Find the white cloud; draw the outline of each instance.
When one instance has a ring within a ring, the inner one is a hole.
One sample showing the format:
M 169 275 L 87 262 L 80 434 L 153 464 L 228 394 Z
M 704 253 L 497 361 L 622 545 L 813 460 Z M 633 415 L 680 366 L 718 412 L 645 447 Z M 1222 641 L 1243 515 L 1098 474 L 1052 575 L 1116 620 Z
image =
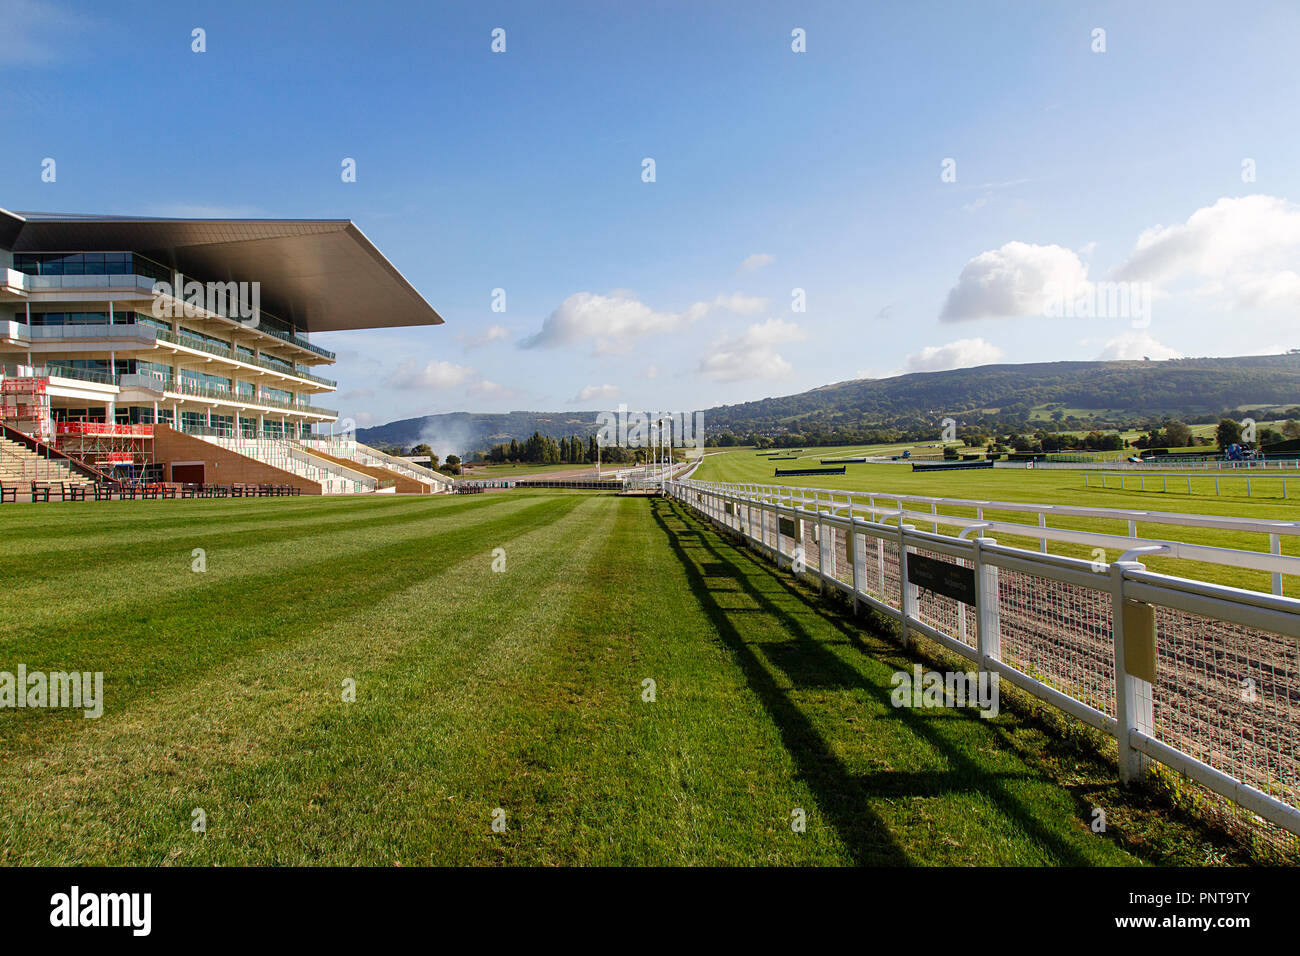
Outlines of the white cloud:
M 645 371 L 645 376 L 650 379 L 657 378 L 659 371 L 657 365 L 649 365 Z
M 1129 331 L 1107 341 L 1101 353 L 1096 357 L 1100 360 L 1140 360 L 1146 358 L 1154 360 L 1162 360 L 1182 357 L 1180 353 L 1158 342 L 1148 332 Z
M 767 306 L 767 300 L 761 297 L 749 296 L 737 292 L 727 296 L 719 295 L 710 303 L 697 303 L 693 308 L 704 305 L 706 313 L 721 309 L 741 315 L 752 315 L 763 311 Z
M 509 338 L 509 332 L 507 328 L 499 324 L 491 324 L 481 332 L 475 335 L 458 334 L 457 338 L 463 345 L 466 350 L 470 350 L 484 347 L 498 341 L 503 341 Z
M 905 366 L 907 372 L 929 372 L 971 367 L 994 363 L 1004 356 L 1003 350 L 979 338 L 969 338 L 954 341 L 940 346 L 929 346 L 916 353 L 907 355 Z
M 940 317 L 944 323 L 981 318 L 1043 315 L 1047 312 L 1049 298 L 1063 289 L 1081 291 L 1087 288 L 1087 269 L 1074 251 L 1057 245 L 1041 246 L 1012 240 L 999 249 L 984 252 L 969 261 L 963 269 L 956 284 L 949 292 Z
M 756 253 L 749 256 L 743 260 L 739 267 L 739 271 L 744 272 L 755 271 L 764 267 L 772 263 L 775 259 L 774 255 L 765 253 Z
M 408 361 L 400 364 L 391 377 L 389 383 L 391 387 L 404 390 L 425 389 L 438 390 L 460 385 L 474 378 L 476 374 L 474 368 L 458 365 L 445 361 L 432 361 L 420 368 L 415 361 Z
M 1168 226 L 1157 225 L 1142 232 L 1130 257 L 1115 272 L 1119 280 L 1165 282 L 1186 278 L 1197 281 L 1196 295 L 1225 297 L 1230 305 L 1248 308 L 1294 308 L 1300 305 L 1300 275 L 1293 269 L 1300 255 L 1300 206 L 1281 198 L 1258 194 L 1239 198 L 1225 197 L 1192 213 L 1185 223 Z
M 700 374 L 720 382 L 735 382 L 750 379 L 774 380 L 787 377 L 792 371 L 792 365 L 775 351 L 775 346 L 805 339 L 808 334 L 797 324 L 774 318 L 761 323 L 750 325 L 741 335 L 722 339 L 715 343 L 710 354 L 700 361 L 698 368 Z
M 540 330 L 520 343 L 523 348 L 562 346 L 592 340 L 595 354 L 627 352 L 636 340 L 649 335 L 672 332 L 692 323 L 719 309 L 749 315 L 766 307 L 766 300 L 737 293 L 727 296 L 719 296 L 711 302 L 697 302 L 680 312 L 655 311 L 626 292 L 619 291 L 606 296 L 583 291 L 569 296 L 544 321 Z
M 467 394 L 486 400 L 510 400 L 522 397 L 523 393 L 516 389 L 489 380 L 483 379 L 473 383 L 466 388 Z
M 602 385 L 590 385 L 583 387 L 575 397 L 568 402 L 572 404 L 584 403 L 595 400 L 609 400 L 617 397 L 619 390 L 617 386 L 609 384 Z

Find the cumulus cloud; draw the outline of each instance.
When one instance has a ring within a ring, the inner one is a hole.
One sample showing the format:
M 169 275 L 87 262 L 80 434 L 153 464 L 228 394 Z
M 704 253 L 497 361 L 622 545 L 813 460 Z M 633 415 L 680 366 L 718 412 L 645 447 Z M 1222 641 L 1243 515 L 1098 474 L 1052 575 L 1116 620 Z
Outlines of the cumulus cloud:
M 916 353 L 909 354 L 904 362 L 907 372 L 929 372 L 971 367 L 994 363 L 1003 357 L 1004 351 L 981 338 L 968 338 L 954 341 L 940 346 L 929 346 Z
M 422 367 L 413 361 L 407 361 L 400 364 L 391 377 L 389 383 L 391 387 L 403 390 L 429 389 L 436 390 L 457 386 L 473 379 L 477 373 L 473 368 L 444 361 L 431 361 Z
M 1064 289 L 1079 291 L 1087 288 L 1087 269 L 1074 251 L 1057 245 L 1042 246 L 1012 240 L 998 249 L 984 252 L 969 261 L 960 273 L 957 283 L 949 292 L 940 317 L 943 323 L 995 317 L 1008 317 L 1046 314 L 1051 298 Z
M 609 384 L 591 385 L 583 387 L 575 397 L 569 400 L 570 404 L 584 403 L 595 400 L 610 400 L 616 398 L 619 390 L 617 386 Z
M 700 361 L 698 368 L 700 374 L 719 382 L 735 382 L 750 379 L 774 380 L 787 377 L 792 370 L 791 364 L 776 352 L 775 346 L 805 339 L 808 335 L 798 324 L 774 318 L 751 325 L 739 335 L 722 339 L 715 343 L 710 353 Z
M 1293 268 L 1300 257 L 1300 206 L 1278 197 L 1259 194 L 1243 197 L 1223 197 L 1212 205 L 1198 209 L 1183 223 L 1170 226 L 1157 225 L 1142 232 L 1130 257 L 1115 271 L 1118 279 L 1166 283 L 1188 278 L 1197 283 L 1194 292 L 1200 296 L 1223 296 L 1231 306 L 1250 308 L 1292 308 L 1300 306 L 1300 275 Z
M 467 336 L 463 334 L 457 336 L 466 350 L 470 350 L 487 346 L 495 342 L 507 340 L 510 332 L 503 326 L 499 324 L 492 324 L 482 331 L 474 335 Z
M 774 261 L 774 255 L 765 253 L 755 253 L 745 258 L 739 266 L 739 271 L 744 272 L 755 271 L 764 267 L 770 264 Z
M 699 301 L 679 313 L 654 310 L 628 293 L 619 290 L 606 296 L 583 291 L 569 296 L 544 321 L 540 330 L 520 343 L 522 348 L 555 347 L 590 341 L 596 354 L 627 352 L 637 340 L 646 336 L 676 331 L 718 310 L 750 315 L 766 307 L 766 300 L 737 293 L 727 296 L 719 296 L 710 302 Z
M 1146 358 L 1161 360 L 1183 357 L 1180 353 L 1158 342 L 1147 332 L 1130 331 L 1108 340 L 1097 358 L 1101 360 L 1140 360 Z

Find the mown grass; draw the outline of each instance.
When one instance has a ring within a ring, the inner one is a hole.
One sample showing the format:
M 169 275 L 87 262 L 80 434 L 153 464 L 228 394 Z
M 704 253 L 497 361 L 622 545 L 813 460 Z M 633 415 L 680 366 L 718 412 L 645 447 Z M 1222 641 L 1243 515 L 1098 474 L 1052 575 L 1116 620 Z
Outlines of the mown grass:
M 949 472 L 913 472 L 907 464 L 849 464 L 844 476 L 774 477 L 775 466 L 810 467 L 839 449 L 805 449 L 800 461 L 772 463 L 746 449 L 707 455 L 692 477 L 699 480 L 739 482 L 877 493 L 886 498 L 878 504 L 893 508 L 889 493 L 1020 503 L 1054 504 L 1266 519 L 1300 520 L 1300 473 L 1293 474 L 1287 484 L 1291 499 L 1281 499 L 1281 481 L 1276 474 L 1252 480 L 1256 494 L 1274 497 L 1244 497 L 1244 478 L 1226 472 L 1216 497 L 1212 479 L 1192 479 L 1192 494 L 1184 493 L 1185 479 L 1170 477 L 1168 493 L 1155 490 L 1163 486 L 1157 473 L 1147 477 L 1148 491 L 1140 491 L 1137 476 L 1126 476 L 1124 490 L 1114 477 L 1103 490 L 1096 474 L 1085 488 L 1082 471 L 1062 469 L 996 469 Z M 1271 590 L 1270 574 L 1229 565 L 1174 560 L 1157 557 L 1143 560 L 1153 570 L 1261 591 Z M 1267 534 L 1229 532 L 1138 522 L 1139 536 L 1266 552 L 1271 548 Z M 1127 536 L 1127 521 L 1052 516 L 1049 526 Z M 986 519 L 1037 524 L 1036 513 L 985 509 Z M 1092 548 L 1052 542 L 1050 552 L 1093 560 Z M 994 535 L 1003 544 L 1037 550 L 1037 540 L 1002 533 Z M 1300 537 L 1281 537 L 1281 553 L 1300 556 Z M 941 505 L 938 513 L 974 519 L 976 509 Z M 1286 577 L 1283 588 L 1288 596 L 1300 596 L 1300 578 Z M 939 526 L 940 533 L 956 534 L 959 528 Z M 926 504 L 912 503 L 911 510 L 928 511 Z M 917 528 L 932 530 L 923 520 L 915 520 Z M 1110 552 L 1105 560 L 1115 560 L 1120 554 Z
M 595 471 L 595 462 L 588 465 L 576 464 L 552 464 L 548 465 L 521 463 L 513 464 L 477 464 L 467 470 L 456 480 L 504 479 L 586 471 Z M 602 470 L 612 470 L 615 466 L 606 464 Z
M 989 721 L 968 710 L 897 710 L 890 705 L 891 676 L 913 658 L 777 571 L 729 544 L 670 502 L 591 495 L 518 492 L 480 497 L 90 503 L 7 507 L 0 515 L 0 670 L 103 670 L 105 714 L 95 721 L 65 711 L 0 709 L 0 862 L 28 864 L 1088 864 L 1197 863 L 1236 858 L 1232 845 L 1114 785 L 1114 768 L 1029 719 L 1006 712 Z M 1107 833 L 1089 830 L 1096 805 L 1107 811 Z M 192 832 L 192 813 L 203 809 L 208 832 Z M 356 702 L 341 699 L 345 678 L 356 682 Z M 797 809 L 807 813 L 806 833 L 790 828 Z M 497 808 L 506 811 L 504 834 L 490 828 Z M 193 572 L 194 549 L 203 549 L 207 571 Z M 646 679 L 655 681 L 657 700 L 642 700 Z

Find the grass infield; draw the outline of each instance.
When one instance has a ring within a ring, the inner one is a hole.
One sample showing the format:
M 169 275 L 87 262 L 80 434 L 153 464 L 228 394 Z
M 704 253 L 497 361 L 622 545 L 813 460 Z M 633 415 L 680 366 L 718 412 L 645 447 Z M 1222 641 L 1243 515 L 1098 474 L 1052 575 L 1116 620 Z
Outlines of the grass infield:
M 1120 789 L 1113 765 L 1026 715 L 1006 710 L 990 721 L 970 709 L 896 709 L 890 704 L 891 676 L 916 660 L 808 589 L 728 543 L 670 501 L 576 493 L 516 492 L 466 498 L 268 499 L 7 506 L 0 511 L 0 669 L 104 671 L 104 714 L 94 721 L 67 710 L 0 709 L 0 864 L 923 864 L 1199 864 L 1241 860 L 1235 846 L 1152 797 Z M 1106 833 L 1089 828 L 1098 806 L 1106 812 Z M 206 815 L 207 833 L 191 830 L 196 808 Z M 491 829 L 495 809 L 505 810 L 506 832 Z M 657 700 L 642 701 L 646 678 L 656 681 Z M 341 700 L 348 677 L 356 682 L 356 702 Z M 505 551 L 505 571 L 492 572 L 495 548 Z M 806 832 L 791 829 L 795 810 L 806 813 Z
M 1160 471 L 1147 476 L 1147 491 L 1140 491 L 1138 474 L 1127 474 L 1123 491 L 1114 477 L 1103 490 L 1100 476 L 1094 474 L 1086 488 L 1081 469 L 1002 469 L 912 472 L 908 464 L 850 463 L 844 476 L 773 477 L 773 466 L 754 456 L 753 449 L 736 449 L 706 456 L 692 477 L 704 481 L 744 482 L 797 487 L 1041 504 L 1050 504 L 1300 521 L 1300 471 L 1289 474 L 1289 499 L 1281 498 L 1281 479 L 1276 473 L 1251 478 L 1257 497 L 1245 498 L 1244 474 L 1225 472 L 1221 484 L 1222 496 L 1215 496 L 1213 478 L 1192 478 L 1192 494 L 1184 493 L 1185 477 L 1170 477 L 1168 492 L 1161 492 Z M 1272 588 L 1269 573 L 1225 565 L 1151 557 L 1143 559 L 1151 570 L 1267 592 Z M 1267 535 L 1189 528 L 1138 521 L 1138 536 L 1265 552 L 1271 547 Z M 1050 526 L 1127 536 L 1127 521 L 1052 516 Z M 808 449 L 792 467 L 815 466 L 820 459 L 864 450 L 857 448 Z M 1092 548 L 1052 542 L 1051 553 L 1093 560 Z M 1030 512 L 987 511 L 986 517 L 1035 525 L 1038 517 Z M 994 536 L 1003 544 L 1035 551 L 1039 546 L 1037 540 L 999 533 Z M 942 505 L 938 513 L 975 519 L 976 509 Z M 1300 556 L 1300 537 L 1282 537 L 1281 553 Z M 1283 581 L 1285 595 L 1300 598 L 1300 577 L 1288 576 Z M 932 530 L 923 519 L 909 519 L 920 530 Z M 910 509 L 927 512 L 928 504 L 911 502 Z M 954 535 L 959 528 L 939 525 L 939 532 Z M 1105 559 L 1114 561 L 1120 554 L 1110 552 Z M 893 507 L 886 499 L 877 504 Z

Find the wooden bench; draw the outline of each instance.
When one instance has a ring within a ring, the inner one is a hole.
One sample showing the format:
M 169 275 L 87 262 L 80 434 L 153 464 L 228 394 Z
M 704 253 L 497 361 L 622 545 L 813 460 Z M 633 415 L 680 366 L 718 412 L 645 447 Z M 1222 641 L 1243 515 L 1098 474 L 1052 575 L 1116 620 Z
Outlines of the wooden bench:
M 112 500 L 113 491 L 118 489 L 121 498 L 121 488 L 113 483 L 105 483 L 102 482 L 93 484 L 94 500 L 99 501 L 105 501 Z
M 79 482 L 59 482 L 62 501 L 86 501 L 86 484 Z
M 161 485 L 161 497 L 165 499 L 175 499 L 177 496 L 178 484 L 168 482 Z
M 194 498 L 198 496 L 199 492 L 199 486 L 191 483 L 186 483 L 181 485 L 180 492 L 180 498 Z
M 33 502 L 40 501 L 49 502 L 51 489 L 49 482 L 43 482 L 31 481 L 31 499 Z
M 16 503 L 17 486 L 10 483 L 0 482 L 0 503 L 7 501 L 12 501 Z

